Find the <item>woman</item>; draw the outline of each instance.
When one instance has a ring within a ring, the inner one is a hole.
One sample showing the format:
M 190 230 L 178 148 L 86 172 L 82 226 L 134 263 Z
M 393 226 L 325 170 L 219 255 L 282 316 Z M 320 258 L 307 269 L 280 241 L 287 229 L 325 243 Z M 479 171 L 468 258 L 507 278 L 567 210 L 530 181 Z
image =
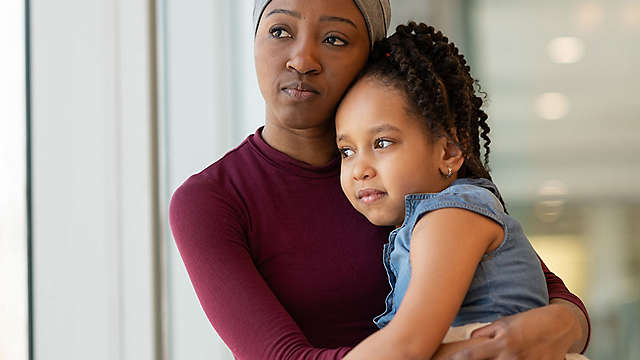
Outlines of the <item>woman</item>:
M 373 42 L 385 36 L 390 17 L 388 1 L 370 0 L 347 1 L 259 0 L 256 4 L 255 62 L 261 91 L 266 103 L 266 125 L 217 162 L 187 180 L 173 195 L 170 212 L 172 231 L 201 304 L 213 326 L 238 359 L 339 359 L 360 341 L 376 330 L 371 318 L 384 311 L 384 300 L 389 288 L 383 285 L 386 277 L 381 258 L 389 229 L 372 226 L 350 206 L 339 186 L 340 160 L 335 146 L 334 113 L 339 100 L 365 63 Z M 442 354 L 452 353 L 462 347 L 464 358 L 508 358 L 513 354 L 534 359 L 560 357 L 568 350 L 581 352 L 588 334 L 586 313 L 580 300 L 568 292 L 560 280 L 544 267 L 552 305 L 503 319 L 475 334 L 490 337 L 442 348 Z

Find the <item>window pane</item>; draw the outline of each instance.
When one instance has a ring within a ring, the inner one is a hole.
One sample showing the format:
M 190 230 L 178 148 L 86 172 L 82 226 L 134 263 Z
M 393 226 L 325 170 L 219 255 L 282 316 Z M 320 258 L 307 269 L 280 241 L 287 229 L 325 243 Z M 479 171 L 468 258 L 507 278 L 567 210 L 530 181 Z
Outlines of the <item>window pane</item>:
M 501 187 L 511 213 L 521 220 L 534 245 L 547 265 L 566 282 L 567 286 L 585 301 L 591 316 L 593 333 L 588 355 L 594 359 L 635 359 L 640 357 L 640 347 L 630 339 L 640 339 L 640 313 L 639 282 L 640 248 L 634 240 L 640 235 L 637 221 L 640 210 L 640 160 L 636 157 L 640 152 L 640 103 L 636 100 L 640 89 L 640 73 L 635 65 L 640 62 L 640 3 L 621 0 L 595 1 L 508 1 L 486 0 L 474 2 L 472 9 L 474 48 L 472 68 L 488 94 L 492 142 L 492 163 L 494 179 Z

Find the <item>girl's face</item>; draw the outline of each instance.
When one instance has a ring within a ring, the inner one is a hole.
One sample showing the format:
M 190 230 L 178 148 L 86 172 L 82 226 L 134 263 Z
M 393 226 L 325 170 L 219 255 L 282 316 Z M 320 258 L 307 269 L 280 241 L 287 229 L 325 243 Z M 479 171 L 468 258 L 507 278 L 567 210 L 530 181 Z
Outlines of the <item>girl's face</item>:
M 256 35 L 254 46 L 255 60 L 259 86 L 266 103 L 266 119 L 278 126 L 290 129 L 302 129 L 333 126 L 333 115 L 338 102 L 350 84 L 365 64 L 368 56 L 370 43 L 364 19 L 354 2 L 350 0 L 325 0 L 319 1 L 297 0 L 274 0 L 266 8 L 262 15 Z
M 404 195 L 412 193 L 432 193 L 442 191 L 447 185 L 440 172 L 442 168 L 447 173 L 446 151 L 447 143 L 446 138 L 432 139 L 422 121 L 407 112 L 407 104 L 401 91 L 381 85 L 379 81 L 365 77 L 357 82 L 347 94 L 338 109 L 336 117 L 337 144 L 342 154 L 341 185 L 344 192 L 353 206 L 375 225 L 399 225 L 403 223 L 405 212 Z

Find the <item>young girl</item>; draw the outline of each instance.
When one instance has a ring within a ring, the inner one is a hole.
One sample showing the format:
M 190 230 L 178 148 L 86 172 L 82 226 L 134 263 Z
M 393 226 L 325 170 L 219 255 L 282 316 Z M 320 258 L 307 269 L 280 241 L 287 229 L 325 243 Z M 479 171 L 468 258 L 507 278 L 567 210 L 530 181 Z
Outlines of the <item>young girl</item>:
M 539 260 L 517 221 L 506 213 L 502 199 L 489 174 L 488 165 L 489 145 L 487 116 L 481 109 L 483 101 L 476 94 L 469 66 L 452 42 L 428 25 L 412 23 L 398 27 L 394 35 L 376 44 L 369 61 L 360 78 L 346 95 L 337 112 L 336 121 L 337 144 L 342 155 L 341 186 L 351 204 L 373 224 L 396 227 L 384 249 L 384 262 L 391 287 L 384 313 L 373 319 L 380 330 L 363 341 L 348 354 L 347 359 L 427 359 L 433 357 L 440 343 L 466 339 L 472 330 L 503 317 L 548 304 L 548 294 Z M 484 156 L 481 155 L 480 137 L 484 140 Z

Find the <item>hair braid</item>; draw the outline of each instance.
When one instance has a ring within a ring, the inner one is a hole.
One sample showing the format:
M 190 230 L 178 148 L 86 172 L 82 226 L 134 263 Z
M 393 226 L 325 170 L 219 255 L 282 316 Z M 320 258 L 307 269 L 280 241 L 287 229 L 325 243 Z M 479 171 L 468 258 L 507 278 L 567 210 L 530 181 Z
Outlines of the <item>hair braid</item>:
M 377 42 L 362 75 L 374 77 L 385 85 L 398 88 L 408 95 L 409 111 L 423 118 L 430 133 L 436 136 L 445 136 L 458 145 L 464 154 L 465 161 L 459 173 L 460 177 L 481 177 L 489 179 L 490 128 L 487 123 L 488 115 L 482 110 L 483 99 L 476 95 L 476 87 L 480 87 L 470 74 L 471 70 L 465 58 L 454 44 L 441 32 L 423 23 L 410 22 L 406 25 L 397 26 L 395 34 L 388 38 Z M 481 156 L 480 140 L 484 142 L 484 157 Z

